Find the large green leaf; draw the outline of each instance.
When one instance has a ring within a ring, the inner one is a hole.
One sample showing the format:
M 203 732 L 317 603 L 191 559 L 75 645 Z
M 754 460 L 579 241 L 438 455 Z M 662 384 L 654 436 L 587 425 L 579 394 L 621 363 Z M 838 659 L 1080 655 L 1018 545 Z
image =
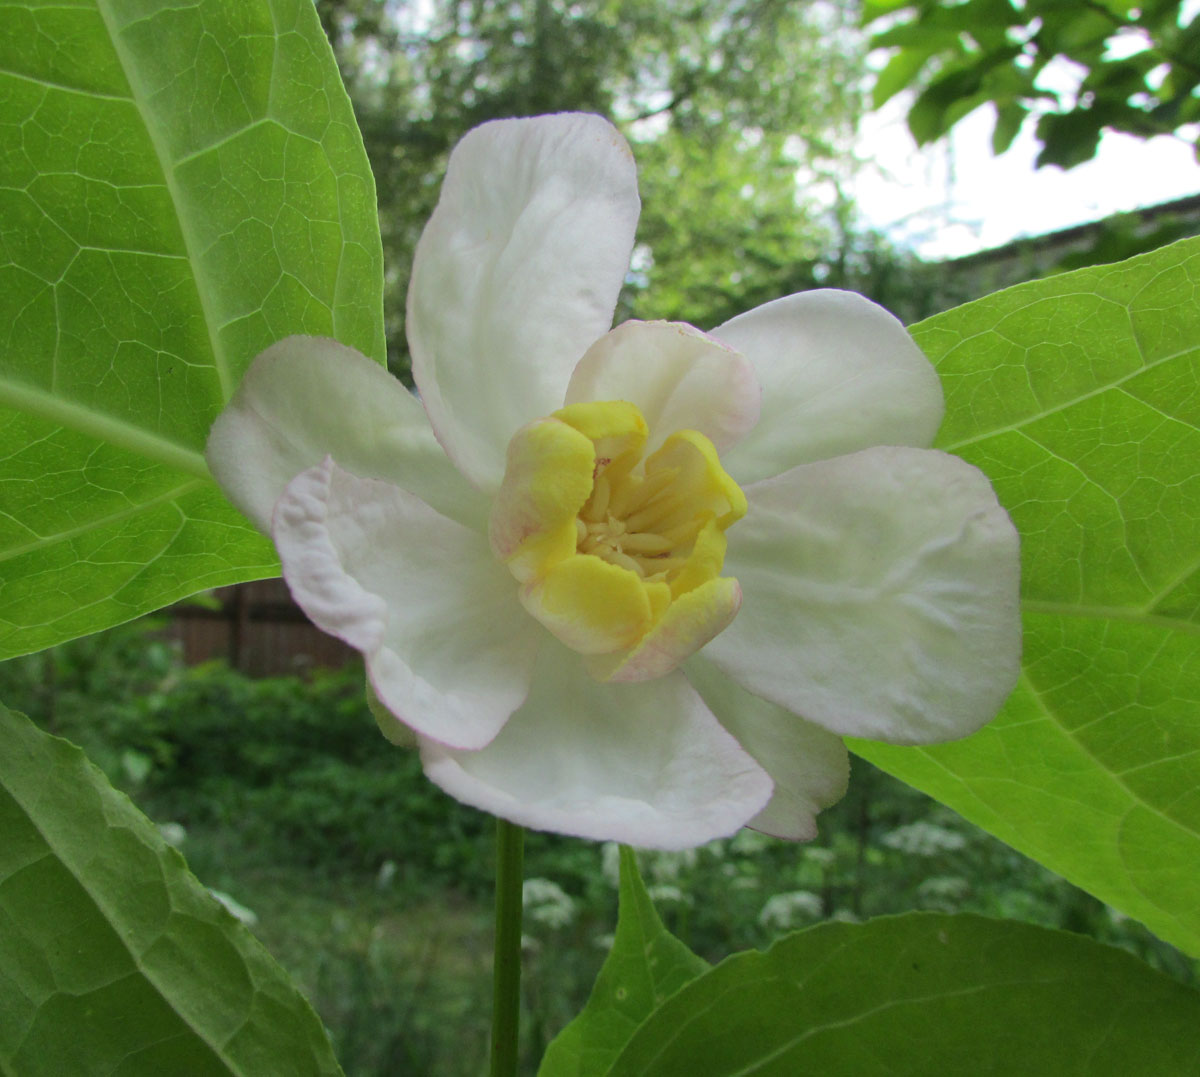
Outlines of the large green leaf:
M 858 924 L 829 923 L 783 939 L 765 953 L 751 951 L 731 957 L 669 998 L 635 1033 L 608 1073 L 613 1076 L 672 1077 L 682 1074 L 728 1077 L 816 1074 L 847 1077 L 999 1074 L 1110 1077 L 1149 1074 L 1174 1077 L 1200 1072 L 1200 995 L 1146 966 L 1128 954 L 1067 933 L 971 916 L 911 914 Z
M 1190 240 L 1118 265 L 1089 269 L 1010 289 L 921 323 L 914 334 L 937 366 L 947 392 L 947 418 L 938 443 L 987 471 L 1021 532 L 1025 638 L 1024 675 L 1000 718 L 966 741 L 920 749 L 857 743 L 855 751 L 953 807 L 979 825 L 1145 924 L 1174 945 L 1200 955 L 1200 308 L 1200 240 Z
M 0 895 L 0 1072 L 24 1077 L 182 1075 L 340 1074 L 320 1021 L 281 970 L 250 934 L 190 875 L 178 853 L 162 841 L 153 825 L 72 745 L 42 733 L 26 720 L 0 705 Z
M 584 1009 L 551 1043 L 539 1069 L 539 1077 L 597 1077 L 605 1073 L 635 1030 L 664 1000 L 710 967 L 664 928 L 641 880 L 633 850 L 622 846 L 621 857 L 619 918 L 613 944 Z
M 109 626 L 206 587 L 274 573 L 274 551 L 227 503 L 210 480 L 201 454 L 209 425 L 257 352 L 291 332 L 329 335 L 382 358 L 381 256 L 373 183 L 351 109 L 311 0 L 196 0 L 180 5 L 134 0 L 0 1 L 0 573 L 0 659 Z

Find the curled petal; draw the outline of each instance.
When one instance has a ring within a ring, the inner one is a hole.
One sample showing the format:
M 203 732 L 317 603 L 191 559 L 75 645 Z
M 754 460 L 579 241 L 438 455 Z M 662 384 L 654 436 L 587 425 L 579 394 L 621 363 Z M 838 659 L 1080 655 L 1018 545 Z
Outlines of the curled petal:
M 206 451 L 209 467 L 228 498 L 263 531 L 269 534 L 274 504 L 292 478 L 332 454 L 342 466 L 361 477 L 382 479 L 411 491 L 439 512 L 469 526 L 481 527 L 487 512 L 486 501 L 458 474 L 437 442 L 421 404 L 387 371 L 355 350 L 328 339 L 294 336 L 279 341 L 256 357 L 231 400 L 210 431 Z
M 724 458 L 727 470 L 742 485 L 773 476 L 796 466 L 878 445 L 929 446 L 940 424 L 944 407 L 941 387 L 935 371 L 899 321 L 881 307 L 854 293 L 832 290 L 818 290 L 789 296 L 760 306 L 723 324 L 711 333 L 749 358 L 762 385 L 763 403 L 759 424 Z
M 637 406 L 648 423 L 650 434 L 647 452 L 654 452 L 673 431 L 688 428 L 700 431 L 723 453 L 757 423 L 762 395 L 752 365 L 729 346 L 684 323 L 627 321 L 600 338 L 588 349 L 573 371 L 566 393 L 567 404 L 593 400 L 626 400 Z
M 721 529 L 727 528 L 745 515 L 746 503 L 744 493 L 725 471 L 712 445 L 691 430 L 680 430 L 669 436 L 664 443 L 646 462 L 646 474 L 649 479 L 657 472 L 664 471 L 673 475 L 669 490 L 668 504 L 677 504 L 683 512 L 693 515 L 700 511 L 710 515 Z M 650 506 L 646 514 L 655 512 L 655 506 Z
M 408 297 L 407 331 L 416 380 L 433 425 L 448 454 L 471 481 L 490 494 L 501 482 L 507 443 L 518 427 L 559 407 L 572 369 L 590 344 L 609 329 L 617 296 L 627 271 L 639 208 L 634 160 L 624 139 L 608 122 L 594 115 L 561 115 L 490 122 L 471 130 L 452 151 L 439 202 L 417 246 Z
M 580 554 L 565 558 L 543 574 L 535 577 L 521 588 L 520 599 L 527 610 L 562 642 L 581 654 L 602 654 L 631 646 L 647 632 L 655 613 L 648 589 L 632 570 L 608 562 L 594 555 Z
M 489 521 L 489 536 L 493 551 L 521 581 L 527 579 L 539 568 L 574 553 L 576 542 L 576 517 L 592 490 L 595 455 L 592 441 L 573 427 L 552 416 L 532 422 L 517 432 L 508 446 L 506 475 L 495 499 Z
M 671 593 L 676 596 L 683 595 L 697 587 L 716 578 L 722 570 L 727 547 L 726 536 L 716 521 L 711 521 L 701 529 L 691 552 L 679 573 L 671 583 Z M 743 496 L 742 505 L 743 516 L 745 509 L 745 501 Z M 737 596 L 740 603 L 740 589 Z
M 519 824 L 599 840 L 611 840 L 644 847 L 681 849 L 731 834 L 759 812 L 770 797 L 771 783 L 765 772 L 718 723 L 683 676 L 678 673 L 636 686 L 598 684 L 585 673 L 578 658 L 548 640 L 542 649 L 530 698 L 486 749 L 461 753 L 423 739 L 421 749 L 426 775 L 452 796 Z
M 1014 685 L 1019 671 L 1020 642 L 1018 537 L 985 476 L 960 459 L 932 450 L 877 448 L 800 467 L 746 489 L 750 511 L 730 534 L 726 567 L 742 584 L 745 602 L 736 621 L 705 648 L 704 656 L 752 692 L 834 732 L 904 744 L 944 741 L 972 733 L 996 714 Z
M 741 688 L 699 655 L 687 663 L 683 671 L 717 719 L 762 766 L 773 779 L 775 789 L 769 803 L 748 825 L 757 830 L 787 840 L 811 840 L 817 836 L 816 814 L 840 800 L 846 791 L 849 775 L 849 756 L 841 738 Z
M 596 679 L 622 683 L 650 680 L 668 673 L 707 643 L 730 624 L 737 613 L 741 600 L 741 592 L 736 579 L 715 577 L 674 599 L 651 630 L 630 650 L 616 655 L 599 655 L 588 662 L 588 669 Z
M 374 693 L 387 710 L 420 734 L 460 748 L 477 748 L 491 740 L 527 696 L 537 645 L 538 629 L 519 607 L 510 574 L 494 560 L 483 537 L 441 516 L 414 495 L 384 482 L 357 478 L 327 460 L 295 477 L 277 503 L 272 533 L 292 595 L 314 623 L 362 652 Z

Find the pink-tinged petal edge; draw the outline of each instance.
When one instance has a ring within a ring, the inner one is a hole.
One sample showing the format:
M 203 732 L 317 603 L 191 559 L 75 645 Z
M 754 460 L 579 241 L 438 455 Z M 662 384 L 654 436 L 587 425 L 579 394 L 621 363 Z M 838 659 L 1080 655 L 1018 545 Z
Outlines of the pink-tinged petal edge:
M 797 466 L 879 445 L 929 447 L 941 422 L 944 408 L 942 389 L 935 371 L 902 324 L 885 309 L 857 294 L 835 290 L 815 290 L 781 298 L 744 313 L 713 330 L 712 335 L 742 353 L 753 365 L 762 388 L 763 402 L 759 422 L 729 453 L 723 463 L 736 481 L 745 484 L 771 477 Z
M 659 621 L 634 648 L 624 653 L 598 656 L 588 663 L 589 670 L 597 679 L 620 683 L 632 683 L 654 679 L 672 671 L 727 627 L 734 620 L 741 603 L 741 590 L 736 579 L 721 577 L 708 581 L 674 600 Z
M 598 339 L 587 351 L 573 370 L 564 400 L 567 404 L 597 400 L 627 400 L 638 407 L 651 430 L 645 452 L 647 456 L 659 448 L 667 436 L 681 429 L 694 429 L 705 435 L 721 453 L 739 441 L 758 421 L 762 395 L 751 363 L 727 345 L 685 323 L 627 321 Z
M 488 743 L 527 697 L 540 631 L 519 606 L 511 577 L 492 557 L 485 538 L 436 513 L 417 497 L 387 483 L 352 476 L 329 459 L 295 477 L 281 496 L 274 512 L 273 534 L 287 582 L 297 602 L 315 624 L 363 653 L 371 685 L 381 704 L 419 734 L 459 748 L 474 749 Z
M 542 649 L 529 699 L 490 745 L 478 752 L 459 752 L 423 739 L 420 751 L 427 776 L 453 797 L 521 825 L 602 841 L 611 840 L 643 847 L 682 849 L 733 833 L 760 812 L 771 796 L 771 781 L 761 767 L 725 731 L 679 672 L 636 686 L 598 684 L 585 673 L 578 657 L 552 642 Z
M 229 403 L 214 422 L 207 441 L 206 458 L 214 477 L 233 504 L 265 533 L 269 533 L 274 506 L 290 479 L 332 454 L 347 470 L 361 477 L 382 479 L 411 491 L 443 514 L 469 526 L 483 527 L 486 517 L 486 501 L 458 474 L 435 439 L 422 405 L 385 368 L 334 340 L 294 335 L 276 342 L 254 359 Z

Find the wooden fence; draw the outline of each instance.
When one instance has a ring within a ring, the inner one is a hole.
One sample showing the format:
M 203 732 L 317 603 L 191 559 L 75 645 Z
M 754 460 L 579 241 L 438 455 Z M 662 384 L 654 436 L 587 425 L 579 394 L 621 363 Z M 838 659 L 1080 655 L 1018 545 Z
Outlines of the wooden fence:
M 180 641 L 185 661 L 190 665 L 214 659 L 225 659 L 231 666 L 253 677 L 301 673 L 313 668 L 338 668 L 356 657 L 356 652 L 336 638 L 326 635 L 309 622 L 279 578 L 221 588 L 211 593 L 216 605 L 185 602 L 172 607 L 167 635 Z

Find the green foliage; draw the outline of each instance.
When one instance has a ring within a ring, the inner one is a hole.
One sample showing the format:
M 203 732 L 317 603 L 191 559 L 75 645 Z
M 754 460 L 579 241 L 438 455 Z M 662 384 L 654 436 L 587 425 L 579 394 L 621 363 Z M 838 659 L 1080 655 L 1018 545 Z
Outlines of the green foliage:
M 338 1059 L 350 1077 L 454 1077 L 486 1073 L 491 986 L 489 981 L 491 916 L 484 901 L 463 904 L 445 891 L 422 901 L 408 887 L 317 871 L 290 871 L 277 864 L 246 861 L 238 861 L 237 888 L 251 900 L 259 919 L 253 930 L 300 984 L 328 1027 Z M 193 837 L 185 844 L 191 856 Z
M 1042 147 L 1036 164 L 1072 167 L 1094 156 L 1103 130 L 1114 130 L 1144 138 L 1177 132 L 1200 119 L 1200 20 L 1193 11 L 1189 24 L 1183 25 L 1184 4 L 1176 0 L 1154 0 L 1136 5 L 1112 0 L 1089 0 L 1083 4 L 1058 0 L 966 0 L 954 4 L 943 0 L 865 0 L 864 23 L 899 14 L 907 17 L 874 35 L 872 45 L 897 49 L 873 85 L 876 108 L 909 85 L 921 88 L 908 114 L 909 128 L 919 144 L 939 138 L 968 113 L 986 102 L 995 105 L 994 153 L 1004 153 L 1028 117 L 1037 117 L 1036 136 Z M 1064 57 L 1084 71 L 1077 85 L 1067 94 L 1051 88 L 1041 78 L 1049 62 Z
M 585 1008 L 554 1040 L 545 1055 L 538 1073 L 547 1077 L 579 1077 L 606 1072 L 633 1032 L 663 1001 L 707 969 L 708 965 L 665 930 L 641 879 L 633 850 L 621 848 L 619 917 L 614 942 Z
M 708 1075 L 826 1073 L 865 1075 L 1000 1073 L 1073 1075 L 1185 1074 L 1200 1066 L 1200 995 L 1145 967 L 1125 954 L 1064 933 L 974 917 L 912 914 L 859 925 L 825 924 L 780 940 L 766 952 L 740 953 L 683 987 L 643 1022 L 611 1068 L 594 1072 L 669 1077 L 688 1072 Z
M 1008 290 L 923 322 L 913 333 L 937 367 L 947 391 L 947 417 L 937 444 L 984 468 L 1021 532 L 1025 638 L 1023 676 L 1001 717 L 965 741 L 921 749 L 858 744 L 856 750 L 1191 953 L 1200 955 L 1200 801 L 1197 762 L 1200 758 L 1200 583 L 1193 526 L 1200 513 L 1200 392 L 1195 375 L 1200 337 L 1200 240 L 1190 240 L 1117 266 L 1087 269 Z
M 32 717 L 44 730 L 78 743 L 115 784 L 130 780 L 123 760 L 154 751 L 153 739 L 145 734 L 145 716 L 180 674 L 181 667 L 175 646 L 158 636 L 159 620 L 142 619 L 38 653 L 0 663 L 0 699 Z
M 449 147 L 469 126 L 494 115 L 589 107 L 624 121 L 643 159 L 647 214 L 623 311 L 711 323 L 789 287 L 846 282 L 877 267 L 870 243 L 822 257 L 829 228 L 798 200 L 792 169 L 819 172 L 853 112 L 841 5 L 528 0 L 402 7 L 351 0 L 41 3 L 10 2 L 0 54 L 0 325 L 0 404 L 6 465 L 0 481 L 0 652 L 19 653 L 129 618 L 197 588 L 272 571 L 275 557 L 210 484 L 201 454 L 207 427 L 257 350 L 291 332 L 327 334 L 382 358 L 380 241 L 365 154 L 321 28 L 331 33 L 353 82 L 384 200 L 395 319 L 410 253 Z M 861 745 L 861 751 L 1193 953 L 1199 952 L 1200 756 L 1200 577 L 1192 535 L 1200 507 L 1200 402 L 1196 382 L 1200 240 L 1127 263 L 1014 289 L 924 323 L 917 332 L 948 388 L 943 446 L 987 470 L 1024 535 L 1025 676 L 1001 719 L 969 741 L 925 751 Z M 902 1071 L 971 1069 L 982 1052 L 1026 1072 L 1069 1072 L 1076 1056 L 1118 1072 L 1196 1068 L 1197 997 L 1117 953 L 1024 926 L 927 915 L 865 925 L 829 924 L 708 971 L 664 930 L 650 899 L 700 954 L 767 939 L 785 924 L 904 907 L 983 908 L 1080 927 L 1122 941 L 1187 977 L 1195 968 L 938 807 L 912 819 L 900 788 L 867 771 L 872 791 L 828 815 L 825 842 L 800 851 L 748 834 L 680 857 L 647 856 L 648 890 L 626 852 L 617 943 L 584 1018 L 554 1048 L 565 1065 L 624 1073 L 844 1067 L 847 1058 Z M 337 1072 L 319 1024 L 279 971 L 79 752 L 0 710 L 0 1068 L 7 1072 Z M 441 883 L 469 902 L 490 888 L 489 821 L 434 791 L 412 756 L 380 741 L 356 673 L 250 682 L 219 667 L 182 671 L 169 648 L 129 632 L 29 659 L 0 673 L 52 727 L 78 736 L 161 819 L 186 823 L 195 866 L 254 907 L 267 865 L 285 863 L 290 890 L 323 889 L 328 902 L 371 886 L 422 901 Z M 1193 29 L 1171 29 L 1177 5 L 1025 3 L 1021 31 L 1007 0 L 967 0 L 894 27 L 885 41 L 903 50 L 881 79 L 889 93 L 943 63 L 913 110 L 914 130 L 933 138 L 982 100 L 999 103 L 998 148 L 1045 98 L 1035 81 L 1050 54 L 1080 55 L 1089 67 L 1084 96 L 1043 117 L 1044 160 L 1082 160 L 1103 124 L 1150 134 L 1196 119 Z M 595 850 L 555 837 L 530 837 L 529 871 L 559 880 L 567 918 L 531 929 L 578 946 L 536 945 L 536 993 L 561 1003 L 580 994 L 580 946 L 608 924 Z M 443 1053 L 431 1026 L 349 1003 L 391 981 L 402 946 L 374 965 L 315 969 L 340 1038 L 374 1067 L 426 1069 Z M 1148 30 L 1154 49 L 1117 62 L 1101 54 L 1114 25 Z M 457 1039 L 479 992 L 464 991 L 440 1041 Z M 314 917 L 301 942 L 311 956 L 335 933 Z M 479 960 L 457 954 L 462 983 L 477 984 Z M 403 983 L 414 1010 L 426 999 L 420 972 Z
M 5 461 L 0 522 L 0 656 L 24 653 L 131 618 L 201 588 L 271 574 L 276 563 L 271 546 L 232 509 L 210 479 L 201 454 L 209 426 L 256 352 L 289 333 L 327 334 L 381 358 L 380 252 L 370 171 L 338 73 L 308 0 L 205 1 L 176 6 L 114 0 L 102 4 L 8 3 L 0 43 L 0 327 L 0 453 Z
M 486 1055 L 492 835 L 491 821 L 442 795 L 421 775 L 415 756 L 384 743 L 363 705 L 360 671 L 254 681 L 216 665 L 187 670 L 144 621 L 0 665 L 0 698 L 13 698 L 87 748 L 156 820 L 185 823 L 188 864 L 205 882 L 229 893 L 257 914 L 256 933 L 308 993 L 328 1027 L 347 1073 L 410 1072 L 452 1077 Z M 856 919 L 920 908 L 1004 916 L 1077 931 L 1120 945 L 1188 983 L 1196 980 L 1192 964 L 1146 932 L 910 788 L 858 760 L 847 799 L 822 815 L 819 841 L 797 847 L 749 831 L 691 852 L 639 854 L 648 894 L 673 933 L 709 961 L 746 947 L 769 945 L 781 932 L 827 920 Z M 527 875 L 553 881 L 560 900 L 551 918 L 536 902 L 526 912 L 524 1055 L 530 1064 L 587 999 L 612 922 L 618 850 L 532 832 L 527 835 Z M 151 764 L 139 781 L 127 764 L 132 753 Z M 647 931 L 653 914 L 638 904 L 639 916 L 625 924 Z
M 67 1073 L 184 1073 L 197 1075 L 340 1074 L 319 1021 L 276 964 L 242 927 L 189 875 L 179 855 L 162 841 L 155 829 L 72 745 L 38 732 L 27 720 L 0 706 L 0 734 L 6 749 L 0 757 L 0 928 L 0 1067 L 7 1073 L 52 1077 Z
M 479 894 L 489 890 L 491 859 L 481 854 L 491 834 L 488 818 L 447 798 L 423 777 L 416 752 L 398 750 L 381 739 L 364 699 L 362 670 L 318 675 L 307 681 L 289 677 L 251 680 L 214 665 L 187 671 L 148 708 L 136 707 L 122 744 L 155 759 L 143 787 L 158 816 L 194 826 L 235 828 L 241 840 L 271 859 L 324 870 L 373 874 L 387 860 L 397 865 L 411 887 L 457 886 Z
M 1164 213 L 1155 217 L 1153 227 L 1147 229 L 1141 215 L 1135 212 L 1116 214 L 1096 223 L 1096 237 L 1087 248 L 1064 255 L 1055 265 L 1054 271 L 1065 271 L 1084 268 L 1094 265 L 1119 262 L 1193 236 L 1200 230 L 1195 219 L 1189 219 L 1186 214 Z
M 154 635 L 154 622 L 141 622 L 0 665 L 0 696 L 20 705 L 44 725 L 82 745 L 114 781 L 128 789 L 154 818 L 200 827 L 223 828 L 271 862 L 373 875 L 387 859 L 399 865 L 403 883 L 418 888 L 452 884 L 483 895 L 490 886 L 488 818 L 447 798 L 423 777 L 416 753 L 397 750 L 381 738 L 364 700 L 362 669 L 253 680 L 214 663 L 185 670 L 172 647 Z M 207 858 L 195 866 L 219 872 L 219 859 Z

